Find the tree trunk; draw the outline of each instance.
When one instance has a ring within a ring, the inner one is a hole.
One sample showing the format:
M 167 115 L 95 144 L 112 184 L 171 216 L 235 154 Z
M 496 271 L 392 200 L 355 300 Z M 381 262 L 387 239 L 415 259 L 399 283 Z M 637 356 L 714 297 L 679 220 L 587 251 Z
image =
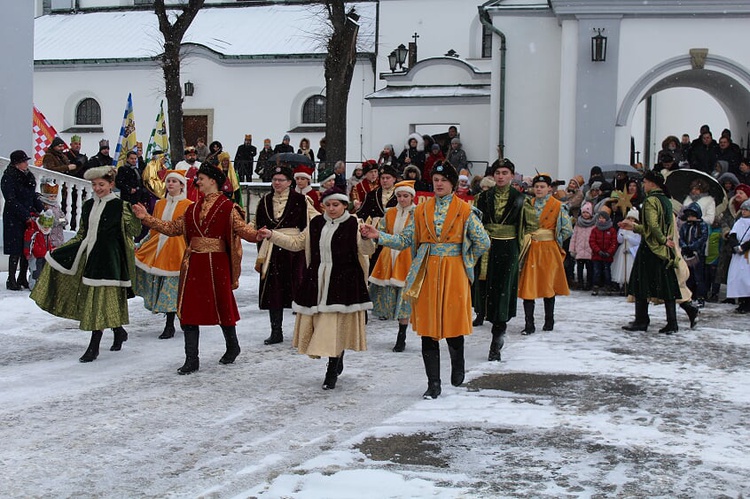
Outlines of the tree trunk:
M 325 61 L 325 74 L 327 94 L 326 105 L 326 162 L 332 165 L 337 161 L 341 160 L 346 161 L 347 145 L 347 120 L 348 98 L 356 60 L 356 45 L 358 30 L 358 17 L 353 8 L 346 14 L 345 5 L 343 0 L 328 0 L 326 4 L 333 31 L 328 44 L 328 54 Z

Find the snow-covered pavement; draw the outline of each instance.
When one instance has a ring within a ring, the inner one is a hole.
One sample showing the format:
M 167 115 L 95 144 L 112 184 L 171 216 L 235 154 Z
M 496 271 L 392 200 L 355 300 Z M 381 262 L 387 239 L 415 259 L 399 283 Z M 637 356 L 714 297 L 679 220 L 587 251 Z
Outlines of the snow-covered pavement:
M 708 304 L 695 331 L 687 330 L 685 314 L 679 312 L 683 331 L 671 338 L 655 333 L 664 321 L 663 307 L 652 307 L 652 332 L 628 334 L 619 329 L 632 315 L 632 306 L 619 297 L 592 297 L 580 292 L 558 300 L 556 331 L 521 337 L 522 318 L 511 321 L 502 363 L 486 362 L 490 325 L 479 327 L 466 343 L 468 381 L 459 389 L 449 386 L 449 361 L 443 344 L 443 395 L 435 401 L 420 400 L 426 384 L 417 337 L 409 336 L 405 353 L 391 353 L 396 323 L 373 320 L 368 326 L 368 352 L 346 354 L 345 370 L 333 392 L 320 390 L 326 363 L 296 354 L 289 343 L 294 316 L 285 315 L 286 343 L 272 347 L 261 344 L 268 333 L 268 315 L 257 308 L 257 276 L 252 269 L 254 246 L 245 244 L 244 273 L 236 296 L 243 319 L 237 327 L 243 351 L 234 366 L 218 364 L 224 346 L 219 327 L 202 328 L 200 372 L 182 377 L 174 373 L 184 359 L 181 333 L 171 340 L 157 340 L 164 320 L 145 311 L 139 298 L 130 301 L 129 339 L 119 353 L 108 350 L 112 334 L 106 331 L 99 359 L 90 364 L 77 363 L 89 339 L 73 321 L 57 319 L 39 310 L 24 292 L 0 291 L 0 466 L 0 497 L 249 497 L 342 498 L 359 497 L 631 497 L 635 496 L 734 497 L 750 495 L 750 409 L 750 344 L 746 317 L 733 314 L 731 305 Z

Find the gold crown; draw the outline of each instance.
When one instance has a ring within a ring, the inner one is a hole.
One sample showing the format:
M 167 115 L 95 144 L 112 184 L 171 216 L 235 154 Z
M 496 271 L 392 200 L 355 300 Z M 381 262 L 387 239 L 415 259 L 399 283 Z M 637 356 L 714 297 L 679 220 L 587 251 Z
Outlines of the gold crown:
M 54 183 L 50 181 L 45 182 L 41 183 L 40 188 L 41 193 L 47 195 L 52 195 L 56 196 L 59 191 L 59 185 Z

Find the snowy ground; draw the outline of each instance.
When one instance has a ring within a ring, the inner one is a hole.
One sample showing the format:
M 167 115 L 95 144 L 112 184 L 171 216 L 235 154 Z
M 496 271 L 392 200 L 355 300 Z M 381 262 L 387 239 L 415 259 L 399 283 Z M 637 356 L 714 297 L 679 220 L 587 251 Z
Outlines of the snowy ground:
M 632 317 L 632 307 L 619 297 L 592 297 L 580 292 L 558 300 L 556 331 L 520 337 L 521 318 L 511 321 L 502 363 L 486 362 L 490 325 L 479 328 L 467 340 L 467 384 L 458 388 L 450 387 L 447 353 L 443 344 L 443 395 L 436 401 L 420 400 L 426 385 L 417 339 L 410 336 L 404 354 L 391 353 L 396 327 L 393 322 L 370 321 L 367 352 L 346 354 L 346 368 L 335 391 L 321 391 L 325 363 L 295 354 L 289 343 L 268 347 L 261 345 L 268 332 L 268 316 L 257 309 L 257 277 L 252 270 L 254 247 L 246 245 L 245 271 L 236 295 L 242 317 L 238 330 L 243 351 L 234 366 L 219 365 L 223 344 L 219 328 L 204 328 L 201 341 L 201 371 L 188 377 L 174 373 L 183 361 L 182 338 L 158 341 L 164 318 L 146 313 L 139 298 L 130 301 L 129 339 L 120 353 L 104 349 L 92 364 L 77 363 L 89 339 L 72 321 L 58 319 L 38 310 L 25 292 L 0 291 L 0 467 L 0 497 L 223 497 L 315 498 L 448 497 L 747 497 L 750 492 L 750 409 L 750 345 L 745 318 L 732 315 L 730 305 L 708 304 L 696 331 L 687 331 L 685 314 L 679 312 L 684 330 L 670 338 L 654 332 L 663 325 L 663 307 L 652 307 L 652 333 L 625 334 L 619 327 Z M 291 332 L 293 316 L 287 313 L 284 330 Z M 102 342 L 109 347 L 111 331 Z

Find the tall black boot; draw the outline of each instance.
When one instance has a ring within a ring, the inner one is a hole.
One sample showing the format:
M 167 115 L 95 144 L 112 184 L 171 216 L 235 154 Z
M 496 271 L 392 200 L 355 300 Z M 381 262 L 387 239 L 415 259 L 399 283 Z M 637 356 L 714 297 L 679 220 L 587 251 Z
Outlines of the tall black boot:
M 16 280 L 17 284 L 21 288 L 29 289 L 28 274 L 28 260 L 23 256 L 19 256 L 19 269 L 18 276 Z
M 543 331 L 552 331 L 554 328 L 554 318 L 555 296 L 543 299 L 544 307 L 545 319 L 543 327 Z
M 451 361 L 451 384 L 454 386 L 459 386 L 464 382 L 465 374 L 464 343 L 464 339 L 463 335 L 458 337 L 450 338 L 446 338 Z
M 120 351 L 122 346 L 123 342 L 127 341 L 128 337 L 128 332 L 121 326 L 113 328 L 114 338 L 112 346 L 110 347 L 110 351 Z
M 199 370 L 199 327 L 192 325 L 183 325 L 185 346 L 185 351 L 186 359 L 184 365 L 177 370 L 178 374 L 183 375 L 187 375 Z
M 8 277 L 6 283 L 6 289 L 15 291 L 22 290 L 21 286 L 17 282 L 16 275 L 19 259 L 19 255 L 9 255 L 9 262 Z
M 399 324 L 396 343 L 392 350 L 394 352 L 403 352 L 405 348 L 406 332 L 408 325 L 406 324 Z
M 166 312 L 166 322 L 164 330 L 158 338 L 161 339 L 169 339 L 174 337 L 175 332 L 174 321 L 177 312 Z
M 489 350 L 488 361 L 501 361 L 501 350 L 504 344 L 504 338 L 507 327 L 507 322 L 499 322 L 492 325 L 492 339 Z
M 340 361 L 340 357 L 329 357 L 329 359 L 323 385 L 321 386 L 325 390 L 330 390 L 335 388 L 338 376 L 338 372 Z
M 440 357 L 439 342 L 423 335 L 422 340 L 422 355 L 428 382 L 428 389 L 423 393 L 423 398 L 428 399 L 436 399 L 441 393 L 440 364 Z
M 639 299 L 635 301 L 635 320 L 622 327 L 623 330 L 634 332 L 639 331 L 647 331 L 650 321 L 648 313 L 648 306 L 649 308 L 648 300 L 643 300 Z
M 534 300 L 527 300 L 523 299 L 523 305 L 525 317 L 525 326 L 521 333 L 523 335 L 529 335 L 535 333 L 534 314 L 535 304 Z
M 687 313 L 690 323 L 690 328 L 693 329 L 697 323 L 697 321 L 700 309 L 689 302 L 683 302 L 678 305 Z
M 271 327 L 271 334 L 268 338 L 264 340 L 264 345 L 270 345 L 279 343 L 283 342 L 283 333 L 282 329 L 283 317 L 283 309 L 270 309 L 269 312 Z
M 235 326 L 221 326 L 222 331 L 225 339 L 226 351 L 219 361 L 222 364 L 232 364 L 241 351 L 238 341 Z
M 670 335 L 675 333 L 679 330 L 676 313 L 676 303 L 674 299 L 670 301 L 665 301 L 665 305 L 666 313 L 667 323 L 665 327 L 660 329 L 659 333 Z
M 101 330 L 92 331 L 90 342 L 87 349 L 83 355 L 79 358 L 79 362 L 84 363 L 92 362 L 94 360 L 98 357 L 99 351 L 100 342 L 103 334 Z
M 339 359 L 337 369 L 337 375 L 341 375 L 344 369 L 344 358 L 345 350 L 343 350 L 338 358 Z

